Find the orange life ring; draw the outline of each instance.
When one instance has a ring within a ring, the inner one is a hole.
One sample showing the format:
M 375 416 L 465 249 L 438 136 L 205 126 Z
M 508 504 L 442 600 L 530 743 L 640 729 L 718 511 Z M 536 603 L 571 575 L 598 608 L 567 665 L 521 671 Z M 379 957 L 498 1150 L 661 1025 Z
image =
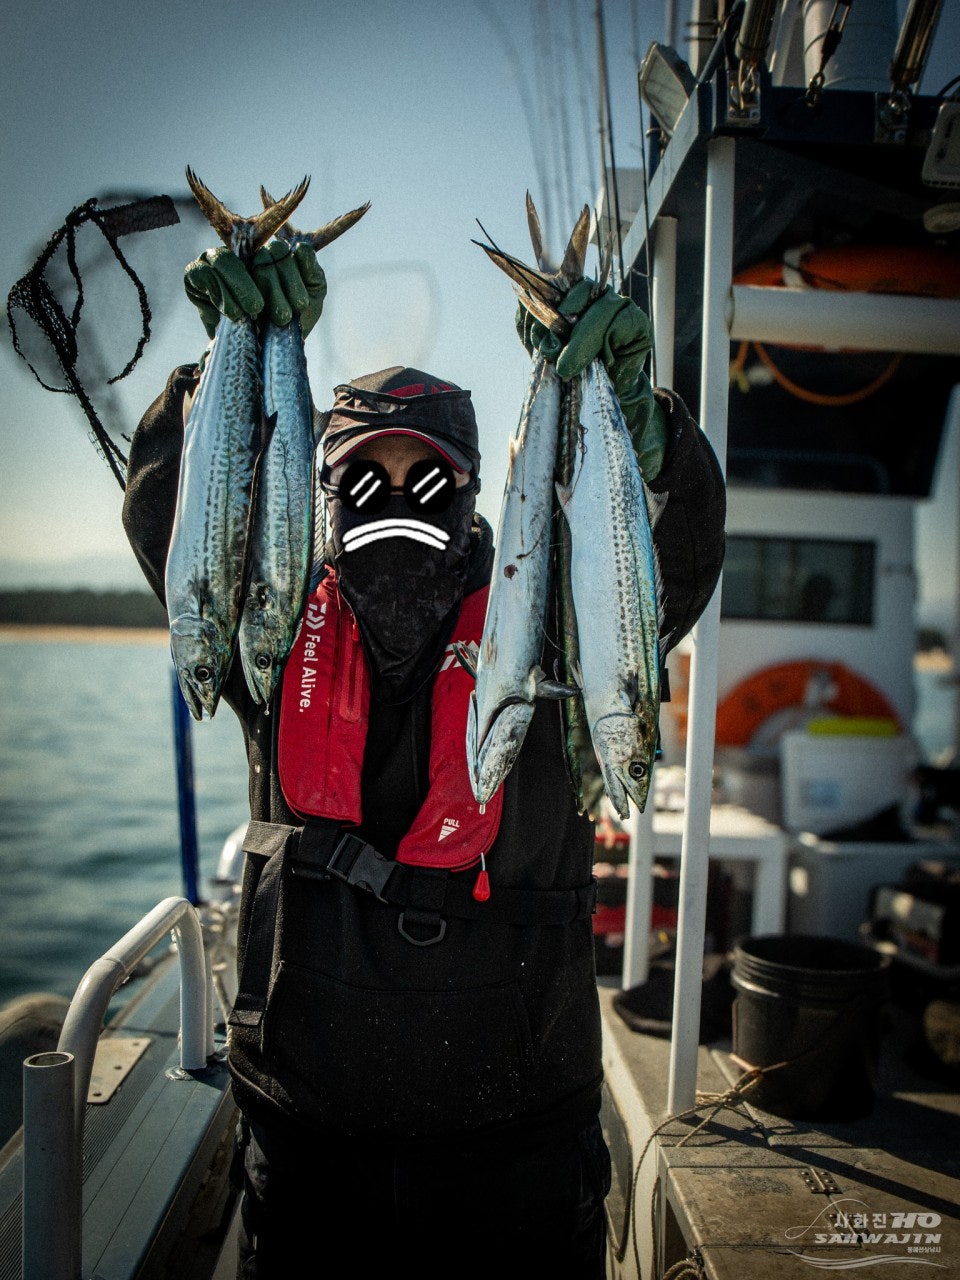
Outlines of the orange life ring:
M 792 707 L 802 707 L 810 681 L 816 674 L 827 673 L 835 691 L 823 707 L 841 715 L 891 719 L 899 725 L 901 720 L 885 695 L 866 679 L 842 663 L 807 659 L 771 665 L 752 673 L 717 702 L 715 743 L 719 746 L 747 746 L 755 733 L 766 720 L 777 712 Z
M 810 288 L 945 298 L 960 298 L 960 253 L 937 246 L 885 244 L 881 245 L 848 244 L 843 246 L 810 249 L 800 255 L 794 270 Z M 784 267 L 790 265 L 781 260 L 768 260 L 750 266 L 736 275 L 734 283 L 776 287 L 785 285 Z
M 769 287 L 785 287 L 784 268 L 792 271 L 807 287 L 832 291 L 851 291 L 944 298 L 960 298 L 960 253 L 937 246 L 885 244 L 850 244 L 823 248 L 812 247 L 799 254 L 796 267 L 783 260 L 764 260 L 737 273 L 733 283 Z M 851 406 L 872 396 L 892 378 L 902 363 L 902 355 L 894 353 L 881 371 L 864 386 L 841 394 L 819 392 L 789 379 L 762 343 L 743 341 L 730 367 L 731 376 L 745 392 L 749 385 L 745 370 L 751 347 L 776 382 L 792 396 L 819 407 L 838 408 Z M 819 347 L 782 344 L 793 350 L 822 351 Z

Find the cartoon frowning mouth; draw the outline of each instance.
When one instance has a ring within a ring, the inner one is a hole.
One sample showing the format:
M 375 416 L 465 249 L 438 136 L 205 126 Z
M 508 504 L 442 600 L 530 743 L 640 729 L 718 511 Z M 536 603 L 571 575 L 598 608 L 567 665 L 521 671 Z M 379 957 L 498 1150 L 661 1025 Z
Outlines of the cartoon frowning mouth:
M 344 553 L 348 552 L 386 538 L 405 537 L 442 551 L 446 548 L 450 535 L 436 526 L 414 519 L 393 518 L 372 521 L 344 532 L 342 538 Z

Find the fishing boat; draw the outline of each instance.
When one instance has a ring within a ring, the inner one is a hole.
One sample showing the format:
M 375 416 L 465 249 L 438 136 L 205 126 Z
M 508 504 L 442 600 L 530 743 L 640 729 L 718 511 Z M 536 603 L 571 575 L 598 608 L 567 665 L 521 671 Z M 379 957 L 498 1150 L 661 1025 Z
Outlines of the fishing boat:
M 604 835 L 602 856 L 620 894 L 622 952 L 601 986 L 605 1039 L 605 1125 L 616 1172 L 608 1206 L 611 1277 L 805 1276 L 815 1269 L 960 1265 L 960 1183 L 956 1178 L 957 1064 L 932 1022 L 958 1014 L 955 930 L 937 893 L 957 881 L 956 827 L 916 822 L 914 517 L 942 452 L 960 351 L 956 183 L 944 138 L 960 115 L 955 102 L 915 92 L 936 32 L 939 4 L 911 3 L 899 28 L 892 5 L 798 7 L 750 0 L 741 8 L 695 5 L 686 57 L 668 42 L 651 46 L 639 70 L 640 93 L 651 116 L 651 157 L 616 190 L 613 164 L 598 206 L 599 231 L 618 247 L 622 278 L 650 277 L 657 379 L 690 402 L 727 471 L 728 547 L 721 586 L 684 651 L 670 655 L 674 701 L 663 706 L 659 806 Z M 880 973 L 889 981 L 889 1004 L 871 996 Z M 931 929 L 917 923 L 925 908 L 941 921 Z M 668 960 L 657 963 L 658 929 Z
M 605 1046 L 604 1122 L 615 1170 L 608 1206 L 610 1280 L 806 1276 L 811 1270 L 919 1266 L 960 1274 L 960 1194 L 955 1139 L 960 1104 L 949 1020 L 957 1008 L 956 914 L 925 897 L 919 868 L 957 865 L 956 833 L 914 820 L 914 520 L 945 448 L 950 390 L 960 378 L 960 303 L 954 286 L 960 213 L 960 102 L 916 92 L 938 27 L 939 0 L 912 0 L 899 27 L 893 5 L 695 1 L 690 46 L 681 55 L 672 31 L 643 58 L 638 81 L 651 123 L 641 171 L 623 171 L 610 153 L 595 212 L 595 234 L 619 263 L 619 283 L 653 313 L 657 383 L 675 387 L 692 407 L 728 474 L 729 546 L 722 585 L 688 643 L 672 653 L 653 803 L 625 823 L 601 822 L 597 850 L 602 904 L 595 926 Z M 0 1150 L 0 1280 L 146 1280 L 151 1277 L 221 1280 L 235 1273 L 236 1192 L 228 1178 L 235 1120 L 224 1057 L 241 855 L 232 836 L 209 887 L 185 877 L 184 896 L 164 900 L 84 975 L 55 1050 L 30 1055 L 24 1069 L 24 1126 Z M 792 1087 L 764 1096 L 744 1031 L 775 1039 L 783 1006 L 797 1024 L 824 1014 L 829 1031 L 854 1029 L 843 1052 L 779 1048 L 785 1068 L 798 1055 L 803 1085 L 847 1085 L 834 1109 Z M 821 976 L 816 992 L 763 988 L 773 970 L 786 982 Z M 130 977 L 131 998 L 102 1024 L 117 987 Z M 898 1000 L 885 1004 L 875 992 L 877 974 L 893 980 Z M 923 1017 L 937 1005 L 940 1032 Z M 615 936 L 613 963 L 598 961 Z

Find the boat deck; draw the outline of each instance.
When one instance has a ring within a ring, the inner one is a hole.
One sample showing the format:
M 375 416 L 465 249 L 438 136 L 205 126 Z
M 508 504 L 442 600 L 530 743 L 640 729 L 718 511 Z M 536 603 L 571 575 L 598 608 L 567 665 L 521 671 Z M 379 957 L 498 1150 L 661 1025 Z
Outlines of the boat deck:
M 660 1277 L 689 1257 L 701 1267 L 682 1272 L 709 1280 L 744 1280 L 809 1276 L 813 1270 L 842 1270 L 889 1263 L 894 1277 L 922 1263 L 942 1274 L 960 1277 L 960 1090 L 937 1082 L 910 1065 L 916 1029 L 914 1017 L 901 1007 L 889 1008 L 883 1033 L 876 1104 L 868 1117 L 846 1123 L 812 1124 L 782 1119 L 744 1103 L 715 1112 L 705 1104 L 693 1115 L 670 1120 L 666 1114 L 670 1041 L 632 1030 L 613 1004 L 619 986 L 601 979 L 605 1072 L 604 1124 L 614 1163 L 614 1181 L 608 1204 L 611 1280 Z M 720 1041 L 699 1048 L 698 1095 L 724 1095 L 742 1072 L 730 1057 L 731 1044 Z

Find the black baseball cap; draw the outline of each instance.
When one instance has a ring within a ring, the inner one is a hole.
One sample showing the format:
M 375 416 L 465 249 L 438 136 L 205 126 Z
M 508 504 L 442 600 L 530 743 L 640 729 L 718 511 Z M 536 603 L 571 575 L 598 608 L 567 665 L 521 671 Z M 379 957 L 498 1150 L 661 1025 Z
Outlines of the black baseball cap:
M 429 373 L 409 367 L 394 366 L 335 387 L 333 409 L 320 416 L 321 443 L 325 468 L 331 469 L 344 461 L 366 441 L 386 435 L 404 435 L 424 440 L 439 450 L 458 471 L 477 471 L 480 460 L 477 425 L 469 391 Z

